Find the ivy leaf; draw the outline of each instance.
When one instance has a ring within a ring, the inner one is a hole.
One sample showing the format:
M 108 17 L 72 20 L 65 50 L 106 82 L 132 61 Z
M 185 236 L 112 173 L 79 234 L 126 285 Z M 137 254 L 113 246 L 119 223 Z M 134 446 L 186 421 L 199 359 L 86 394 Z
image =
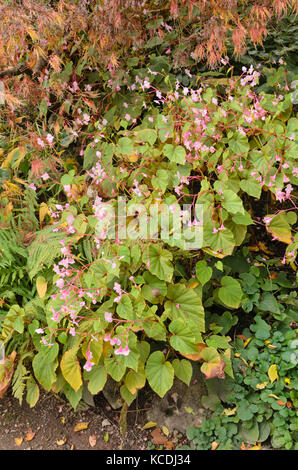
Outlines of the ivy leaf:
M 230 344 L 228 342 L 225 338 L 225 337 L 218 335 L 213 335 L 206 340 L 206 344 L 215 348 L 223 349 L 227 349 L 230 348 Z
M 162 398 L 163 398 L 167 391 L 171 388 L 173 384 L 174 374 L 174 368 L 170 363 L 165 360 L 164 354 L 160 351 L 156 351 L 150 355 L 147 361 L 145 370 L 146 374 L 149 384 L 154 391 Z

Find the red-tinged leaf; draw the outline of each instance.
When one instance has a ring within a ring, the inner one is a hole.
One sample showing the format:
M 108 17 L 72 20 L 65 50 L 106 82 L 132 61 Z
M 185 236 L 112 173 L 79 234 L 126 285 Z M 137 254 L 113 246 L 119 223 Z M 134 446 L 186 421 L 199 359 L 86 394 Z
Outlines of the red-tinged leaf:
M 34 433 L 30 427 L 27 432 L 26 438 L 25 439 L 26 441 L 30 441 L 34 438 L 35 434 L 35 431 Z
M 206 379 L 215 378 L 213 377 L 223 378 L 225 377 L 224 370 L 226 366 L 225 362 L 223 360 L 220 355 L 214 347 L 208 347 L 203 350 L 201 354 L 202 358 L 204 362 L 201 367 L 201 372 L 205 374 Z
M 7 390 L 11 382 L 13 373 L 14 371 L 14 361 L 16 356 L 16 352 L 14 350 L 9 356 L 4 359 L 4 363 L 0 364 L 0 398 L 3 398 L 5 393 Z
M 152 438 L 152 443 L 156 445 L 165 445 L 167 441 L 168 441 L 166 436 L 162 434 L 160 428 L 156 428 L 151 432 Z
M 238 334 L 240 335 L 236 335 L 236 337 L 243 339 L 244 343 L 247 339 L 244 335 Z
M 202 343 L 198 343 L 197 345 L 196 343 L 197 350 L 198 348 L 198 353 L 190 354 L 184 354 L 180 353 L 182 356 L 193 361 L 198 361 L 202 360 L 201 351 L 202 351 L 207 347 L 206 344 Z
M 220 443 L 215 441 L 213 441 L 211 445 L 211 450 L 216 450 L 218 447 Z

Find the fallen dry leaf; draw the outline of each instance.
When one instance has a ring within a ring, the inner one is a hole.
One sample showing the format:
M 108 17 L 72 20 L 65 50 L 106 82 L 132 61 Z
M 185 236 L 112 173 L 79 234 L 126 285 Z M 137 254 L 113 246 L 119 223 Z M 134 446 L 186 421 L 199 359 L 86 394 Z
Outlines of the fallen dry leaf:
M 23 437 L 19 437 L 21 438 L 15 438 L 14 441 L 15 439 L 15 444 L 16 446 L 20 446 L 21 445 L 23 441 Z
M 157 426 L 157 423 L 152 421 L 150 421 L 146 423 L 142 428 L 144 430 Z
M 104 419 L 101 424 L 102 427 L 109 426 L 111 425 L 110 421 L 108 419 Z
M 213 441 L 211 445 L 211 450 L 216 450 L 220 443 L 215 441 Z
M 262 443 L 258 442 L 257 445 L 254 446 L 249 448 L 249 450 L 261 450 L 262 446 L 261 448 L 261 444 Z
M 56 443 L 58 446 L 61 446 L 65 444 L 67 440 L 68 439 L 59 439 L 61 440 L 57 440 Z
M 243 450 L 247 450 L 246 446 L 245 445 L 243 441 L 241 444 L 241 445 L 240 449 Z
M 176 447 L 175 446 L 174 442 L 170 441 L 167 441 L 165 444 L 166 449 L 168 450 L 172 450 Z
M 165 445 L 167 441 L 168 442 L 167 438 L 163 435 L 162 436 L 160 428 L 155 428 L 151 433 L 153 440 L 152 438 L 152 443 L 156 445 Z
M 89 443 L 91 447 L 94 447 L 96 445 L 97 439 L 96 440 L 96 435 L 90 435 L 89 438 Z
M 35 432 L 33 432 L 31 428 L 29 428 L 25 439 L 26 441 L 30 441 L 34 438 L 35 434 Z
M 163 433 L 164 433 L 167 438 L 169 435 L 169 431 L 167 427 L 166 426 L 162 426 L 162 428 L 161 428 Z
M 74 431 L 75 432 L 77 432 L 87 429 L 89 425 L 89 422 L 80 422 L 75 426 Z

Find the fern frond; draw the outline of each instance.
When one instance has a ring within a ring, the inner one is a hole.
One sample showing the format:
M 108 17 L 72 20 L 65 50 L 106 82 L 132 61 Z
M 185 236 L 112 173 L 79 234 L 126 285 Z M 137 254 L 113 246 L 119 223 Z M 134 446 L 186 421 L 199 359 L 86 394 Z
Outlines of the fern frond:
M 52 227 L 46 227 L 46 228 L 38 232 L 36 238 L 29 248 L 29 255 L 27 265 L 28 272 L 30 279 L 33 279 L 36 274 L 45 268 L 53 264 L 54 260 L 61 254 L 61 246 L 60 242 L 64 236 L 62 233 L 52 231 Z
M 12 381 L 12 390 L 13 396 L 19 400 L 20 405 L 22 404 L 23 396 L 25 389 L 26 386 L 26 382 L 29 377 L 29 372 L 26 368 L 21 361 L 20 361 L 14 373 Z

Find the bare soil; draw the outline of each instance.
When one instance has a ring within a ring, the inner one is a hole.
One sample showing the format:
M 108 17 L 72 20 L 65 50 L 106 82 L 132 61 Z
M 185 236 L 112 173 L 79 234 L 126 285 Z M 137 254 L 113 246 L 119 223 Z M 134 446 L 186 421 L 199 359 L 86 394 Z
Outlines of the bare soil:
M 51 393 L 43 392 L 35 407 L 31 408 L 24 400 L 21 406 L 18 401 L 8 393 L 0 402 L 0 450 L 82 450 L 86 449 L 103 450 L 115 450 L 119 449 L 128 450 L 147 450 L 147 444 L 151 437 L 150 433 L 153 429 L 143 430 L 142 428 L 146 422 L 146 410 L 138 409 L 135 403 L 127 412 L 127 431 L 125 436 L 121 436 L 119 422 L 120 410 L 113 410 L 102 396 L 98 397 L 95 407 L 79 406 L 76 412 L 71 407 L 66 400 Z M 76 426 L 80 423 L 87 423 L 87 429 L 75 431 Z

